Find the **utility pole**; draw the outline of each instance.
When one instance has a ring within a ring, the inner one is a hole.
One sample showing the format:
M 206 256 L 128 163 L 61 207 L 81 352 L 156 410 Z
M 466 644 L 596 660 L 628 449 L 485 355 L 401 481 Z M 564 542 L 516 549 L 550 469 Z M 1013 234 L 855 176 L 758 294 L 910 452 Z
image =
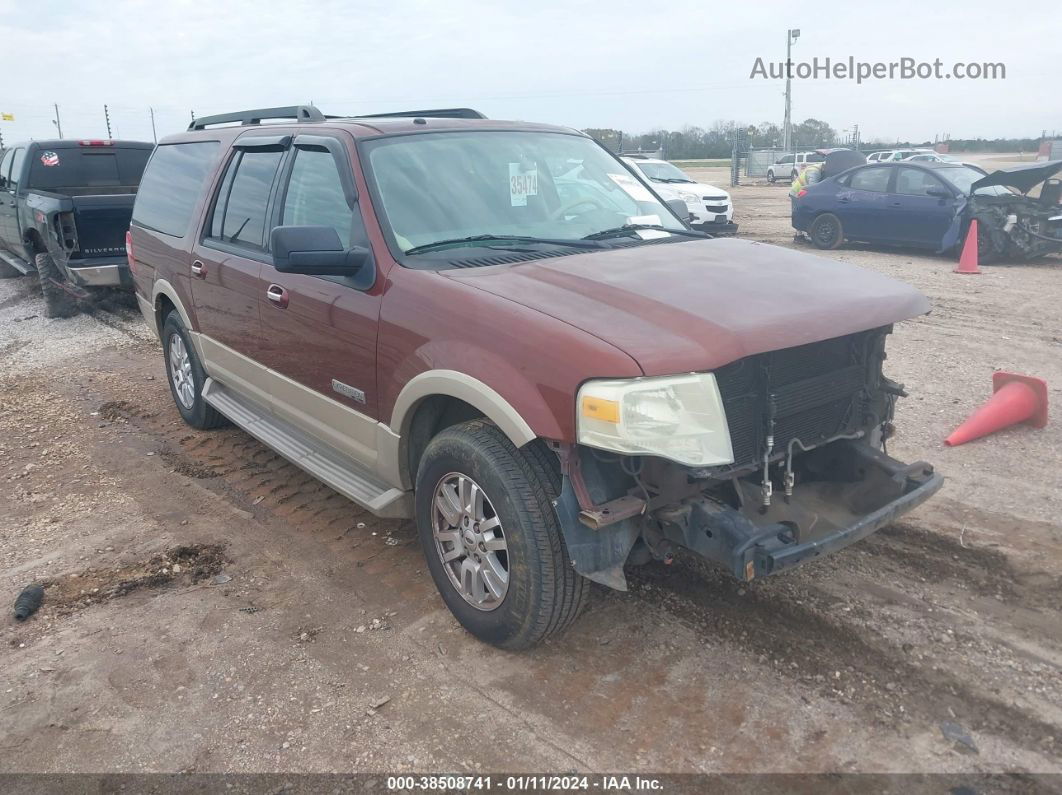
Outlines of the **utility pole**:
M 852 139 L 853 147 L 857 152 L 860 151 L 859 125 L 854 122 L 853 127 Z
M 58 107 L 57 103 L 54 104 L 55 114 L 55 118 L 52 122 L 56 125 L 59 138 L 63 138 L 60 116 Z
M 791 48 L 792 44 L 800 35 L 800 29 L 788 29 L 787 33 L 786 64 L 785 112 L 783 130 L 783 151 L 789 152 L 792 144 L 791 115 L 791 85 L 792 71 Z
M 153 137 L 153 141 L 157 144 L 157 136 L 156 132 L 155 119 L 153 107 L 149 107 Z
M 107 130 L 107 135 L 108 139 L 112 139 L 111 126 L 109 117 L 109 113 L 108 106 L 104 103 L 104 108 L 105 118 Z

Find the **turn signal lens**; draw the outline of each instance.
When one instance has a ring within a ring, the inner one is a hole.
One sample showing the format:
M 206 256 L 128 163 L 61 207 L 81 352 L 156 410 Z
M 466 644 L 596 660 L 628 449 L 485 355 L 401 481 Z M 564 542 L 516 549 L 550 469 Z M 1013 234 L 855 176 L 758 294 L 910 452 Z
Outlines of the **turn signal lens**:
M 581 406 L 582 416 L 588 418 L 605 422 L 618 423 L 620 418 L 620 406 L 617 401 L 604 399 L 585 394 L 582 399 Z

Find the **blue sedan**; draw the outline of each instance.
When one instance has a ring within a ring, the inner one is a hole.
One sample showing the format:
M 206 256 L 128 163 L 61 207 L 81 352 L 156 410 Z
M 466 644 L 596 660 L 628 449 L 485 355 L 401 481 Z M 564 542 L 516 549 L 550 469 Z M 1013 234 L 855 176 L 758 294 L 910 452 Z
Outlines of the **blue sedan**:
M 986 176 L 984 171 L 966 164 L 904 161 L 856 167 L 809 186 L 793 199 L 792 226 L 807 234 L 813 244 L 822 249 L 838 248 L 845 240 L 928 249 L 940 253 L 949 252 L 961 243 L 967 198 L 974 183 Z M 1007 192 L 1005 187 L 978 188 L 978 192 Z

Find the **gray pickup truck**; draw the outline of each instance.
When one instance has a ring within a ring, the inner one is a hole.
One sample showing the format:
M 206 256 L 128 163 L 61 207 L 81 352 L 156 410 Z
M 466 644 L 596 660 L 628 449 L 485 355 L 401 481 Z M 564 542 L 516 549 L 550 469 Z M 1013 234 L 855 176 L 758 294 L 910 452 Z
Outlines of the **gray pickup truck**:
M 52 140 L 20 143 L 7 150 L 0 161 L 0 279 L 35 274 L 40 279 L 47 317 L 67 317 L 78 312 L 78 300 L 89 298 L 93 288 L 132 288 L 125 252 L 125 239 L 140 178 L 154 145 L 146 142 L 103 140 Z

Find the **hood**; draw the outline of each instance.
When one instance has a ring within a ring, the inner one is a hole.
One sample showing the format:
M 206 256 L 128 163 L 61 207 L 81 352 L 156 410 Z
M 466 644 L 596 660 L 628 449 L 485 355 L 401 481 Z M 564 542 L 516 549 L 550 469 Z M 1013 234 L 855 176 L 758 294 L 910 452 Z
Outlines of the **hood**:
M 441 275 L 547 314 L 612 344 L 634 358 L 647 376 L 714 369 L 748 355 L 814 342 L 888 324 L 926 313 L 930 306 L 923 295 L 905 283 L 862 268 L 776 246 L 741 240 L 721 238 L 710 240 L 652 244 L 515 264 L 443 271 Z
M 1032 188 L 1050 178 L 1062 169 L 1062 160 L 1041 163 L 1032 163 L 1008 169 L 1000 169 L 973 183 L 971 187 L 971 193 L 981 188 L 998 185 L 1017 189 L 1023 194 L 1028 193 Z
M 729 200 L 729 195 L 725 190 L 703 183 L 670 183 L 657 181 L 644 177 L 649 183 L 663 198 L 677 198 L 679 193 L 695 193 L 699 198 L 722 199 Z
M 686 185 L 689 189 L 697 191 L 703 197 L 713 199 L 729 199 L 729 193 L 722 189 L 703 183 L 696 183 L 692 185 Z

